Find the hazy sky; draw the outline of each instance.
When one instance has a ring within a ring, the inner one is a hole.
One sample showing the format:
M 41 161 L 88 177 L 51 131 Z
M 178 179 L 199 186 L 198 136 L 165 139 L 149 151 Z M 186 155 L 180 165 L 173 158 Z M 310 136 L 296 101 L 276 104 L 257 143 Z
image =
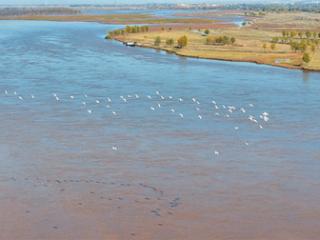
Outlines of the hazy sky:
M 191 3 L 196 2 L 200 3 L 204 2 L 217 3 L 226 3 L 231 2 L 229 3 L 238 2 L 260 2 L 262 1 L 254 0 L 208 0 L 156 0 L 0 0 L 0 4 L 5 4 L 3 5 L 12 4 L 78 4 L 82 4 L 86 3 L 90 4 L 113 4 L 118 3 L 116 4 L 125 3 Z M 271 0 L 266 0 L 269 1 L 273 1 Z

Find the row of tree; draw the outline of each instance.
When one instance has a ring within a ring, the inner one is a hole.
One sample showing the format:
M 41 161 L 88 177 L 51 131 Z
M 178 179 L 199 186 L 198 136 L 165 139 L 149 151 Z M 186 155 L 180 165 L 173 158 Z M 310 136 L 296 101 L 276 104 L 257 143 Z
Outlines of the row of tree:
M 261 12 L 293 12 L 297 11 L 314 12 L 319 13 L 320 11 L 320 5 L 318 1 L 298 1 L 294 3 L 269 3 L 271 4 L 266 3 L 246 4 L 226 4 L 221 7 L 222 9 L 241 10 L 250 11 Z
M 234 37 L 222 36 L 215 37 L 213 36 L 209 36 L 206 41 L 207 44 L 212 45 L 224 45 L 233 44 L 237 41 L 236 40 Z
M 109 32 L 108 36 L 106 37 L 109 38 L 115 36 L 124 35 L 129 33 L 133 33 L 148 32 L 149 30 L 149 26 L 127 26 L 123 29 L 119 29 Z
M 292 38 L 296 38 L 297 36 L 302 39 L 303 38 L 311 39 L 311 38 L 315 39 L 320 38 L 320 32 L 315 32 L 307 31 L 303 32 L 299 31 L 284 31 L 286 30 L 282 31 L 282 35 L 283 37 Z
M 181 36 L 181 37 L 177 39 L 176 44 L 177 42 L 177 48 L 181 48 L 186 47 L 188 43 L 188 39 L 187 36 Z M 155 38 L 154 45 L 156 46 L 160 46 L 160 45 L 162 41 L 160 36 L 158 36 Z M 165 43 L 169 46 L 173 46 L 175 42 L 175 40 L 171 38 L 170 39 L 166 39 Z

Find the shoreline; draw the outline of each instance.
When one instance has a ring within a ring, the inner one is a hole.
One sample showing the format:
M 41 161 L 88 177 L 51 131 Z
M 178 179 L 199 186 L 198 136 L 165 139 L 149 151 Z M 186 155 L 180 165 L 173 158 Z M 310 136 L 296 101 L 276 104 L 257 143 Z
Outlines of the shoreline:
M 273 64 L 262 62 L 261 62 L 254 60 L 240 60 L 224 58 L 205 57 L 188 55 L 186 54 L 180 53 L 176 51 L 158 47 L 152 46 L 147 46 L 143 44 L 139 43 L 138 42 L 139 45 L 134 46 L 136 47 L 150 49 L 158 50 L 163 51 L 167 53 L 173 54 L 177 56 L 190 58 L 197 59 L 212 60 L 216 61 L 245 63 L 251 63 L 259 65 L 263 65 L 283 68 L 291 70 L 300 70 L 306 72 L 316 72 L 320 73 L 320 70 L 315 69 L 311 69 L 305 68 L 301 66 L 297 66 L 291 65 L 293 66 L 287 65 Z M 111 38 L 106 40 L 111 40 L 119 42 L 123 44 L 125 44 L 127 41 L 122 40 L 118 38 Z
M 100 16 L 93 16 L 86 15 L 82 16 L 72 16 L 74 17 L 66 16 L 33 16 L 9 17 L 1 18 L 0 16 L 0 21 L 40 21 L 63 22 L 87 22 L 111 25 L 145 24 L 149 25 L 151 20 L 156 22 L 162 19 L 161 18 L 149 19 L 143 19 L 143 15 L 139 15 L 140 19 L 134 19 L 130 17 L 137 17 L 137 15 L 131 15 L 128 19 L 118 20 L 113 19 L 114 16 L 108 16 L 111 18 L 104 18 Z M 242 60 L 240 59 L 235 59 L 224 57 L 213 57 L 197 56 L 190 54 L 185 54 L 173 49 L 171 50 L 166 48 L 148 45 L 144 44 L 138 41 L 136 47 L 146 48 L 151 49 L 164 51 L 171 54 L 175 54 L 177 56 L 198 59 L 213 60 L 217 61 L 234 62 L 252 63 L 257 64 L 296 70 L 299 70 L 307 72 L 320 72 L 320 69 L 309 68 L 299 65 L 293 65 L 272 63 L 251 59 Z M 171 24 L 192 25 L 192 23 L 178 23 L 168 22 L 166 23 L 154 23 L 152 24 L 162 26 L 160 25 L 168 26 Z M 125 40 L 121 39 L 117 37 L 111 37 L 109 40 L 117 41 L 123 43 L 130 41 L 129 39 Z M 207 21 L 202 22 L 194 23 L 194 25 L 207 24 Z M 228 26 L 227 22 L 225 26 Z M 172 20 L 175 21 L 176 19 Z

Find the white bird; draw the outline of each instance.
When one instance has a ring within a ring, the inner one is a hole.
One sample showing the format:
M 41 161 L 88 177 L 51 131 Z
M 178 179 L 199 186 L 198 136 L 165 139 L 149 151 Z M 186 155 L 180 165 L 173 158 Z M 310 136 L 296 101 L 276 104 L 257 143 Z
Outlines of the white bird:
M 107 103 L 106 108 L 110 108 L 110 104 L 109 106 Z
M 108 97 L 107 100 L 109 102 L 113 101 Z
M 192 101 L 195 102 L 196 102 L 196 100 L 193 96 Z
M 239 131 L 239 127 L 237 126 L 233 128 L 237 131 L 238 129 Z
M 171 109 L 171 112 L 174 113 L 175 113 L 175 109 Z
M 196 111 L 200 111 L 200 108 L 196 107 Z
M 154 107 L 150 107 L 151 110 L 154 111 L 155 111 L 155 108 Z
M 36 97 L 33 95 L 31 95 L 31 98 L 34 99 Z
M 23 97 L 21 96 L 17 97 L 21 100 L 23 100 Z
M 244 143 L 246 144 L 244 145 L 249 146 L 249 143 L 247 142 Z
M 115 111 L 112 111 L 112 113 L 115 117 L 117 114 Z
M 147 97 L 148 99 L 152 99 L 152 98 L 149 94 Z
M 220 115 L 217 111 L 215 114 L 216 116 L 220 116 Z
M 224 115 L 228 118 L 231 116 L 228 114 Z
M 54 95 L 52 96 L 57 97 L 57 94 L 55 93 L 52 94 Z
M 215 109 L 218 110 L 220 108 L 216 105 L 215 104 Z
M 168 97 L 170 100 L 174 98 L 171 96 Z
M 100 101 L 98 100 L 95 101 L 97 102 L 95 103 L 100 104 Z
M 179 116 L 182 118 L 184 118 L 184 115 L 181 113 L 179 113 Z
M 70 99 L 74 99 L 74 96 L 72 95 L 71 94 Z
M 87 98 L 88 97 L 87 94 L 84 94 L 84 97 Z
M 160 96 L 160 97 L 163 101 L 165 98 L 164 96 Z
M 6 89 L 5 91 L 5 95 L 8 95 L 8 91 Z
M 87 110 L 88 114 L 92 114 L 92 110 L 89 109 Z
M 250 107 L 254 107 L 254 104 L 250 103 L 249 106 Z
M 115 146 L 113 146 L 112 149 L 113 151 L 117 151 L 119 149 Z
M 228 106 L 228 108 L 234 111 L 236 110 L 236 107 L 234 106 Z
M 212 104 L 216 105 L 216 100 L 215 102 L 213 99 Z
M 248 119 L 253 122 L 256 123 L 258 123 L 258 121 L 251 115 L 249 115 Z
M 159 103 L 157 104 L 158 108 L 161 108 L 161 104 Z
M 140 98 L 141 97 L 137 94 L 135 94 L 136 99 Z
M 55 96 L 56 101 L 60 101 L 60 98 L 56 96 L 56 98 Z
M 263 126 L 261 125 L 258 126 L 260 127 L 258 128 L 263 129 Z
M 82 101 L 82 105 L 86 105 L 86 102 Z
M 126 98 L 125 98 L 122 99 L 126 104 L 127 100 Z
M 220 151 L 215 150 L 214 153 L 217 157 L 220 153 L 218 152 Z
M 159 95 L 161 93 L 158 91 L 156 91 L 156 94 Z
M 180 100 L 178 101 L 183 102 L 183 99 L 181 98 L 178 99 Z
M 18 92 L 14 91 L 14 95 L 17 95 L 17 93 Z
M 195 102 L 199 105 L 200 105 L 200 102 L 198 101 Z
M 201 114 L 200 116 L 199 114 L 198 117 L 201 121 L 202 118 Z
M 240 109 L 240 110 L 242 113 L 246 113 L 246 110 L 243 108 Z

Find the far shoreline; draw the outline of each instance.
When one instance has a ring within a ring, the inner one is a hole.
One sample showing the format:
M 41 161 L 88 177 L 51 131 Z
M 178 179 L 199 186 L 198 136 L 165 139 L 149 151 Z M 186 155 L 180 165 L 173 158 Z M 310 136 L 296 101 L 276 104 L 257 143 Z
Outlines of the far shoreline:
M 99 16 L 92 16 L 84 15 L 82 16 L 75 16 L 70 18 L 69 16 L 25 16 L 0 18 L 0 21 L 37 21 L 60 22 L 71 22 L 96 23 L 106 25 L 118 25 L 119 27 L 127 25 L 141 24 L 151 24 L 147 22 L 149 21 L 157 21 L 160 19 L 149 19 L 148 21 L 143 21 L 143 18 L 136 21 L 130 18 L 125 21 L 120 21 L 108 19 L 101 19 L 99 15 L 100 19 L 94 18 Z M 255 63 L 254 64 L 270 66 L 296 70 L 300 70 L 304 72 L 315 72 L 319 73 L 320 69 L 306 68 L 304 66 L 294 65 L 288 65 L 272 63 L 268 63 L 263 61 L 255 60 L 245 60 L 235 59 L 220 57 L 212 57 L 196 56 L 182 53 L 178 51 L 172 50 L 167 49 L 162 47 L 146 45 L 142 43 L 137 42 L 136 47 L 146 48 L 150 49 L 159 50 L 182 57 L 197 59 L 213 60 L 217 61 L 232 62 Z M 108 40 L 113 40 L 123 43 L 129 42 L 127 40 L 123 40 L 117 37 L 113 37 Z M 202 24 L 208 24 L 207 19 L 201 23 L 196 23 L 193 25 Z M 153 25 L 161 25 L 161 23 L 150 23 Z M 192 23 L 180 23 L 183 24 L 187 24 L 192 25 Z M 226 26 L 229 24 L 225 22 Z M 140 15 L 135 15 L 134 15 L 136 17 Z M 212 23 L 215 21 L 211 21 L 211 25 Z M 175 21 L 176 19 L 172 20 Z

